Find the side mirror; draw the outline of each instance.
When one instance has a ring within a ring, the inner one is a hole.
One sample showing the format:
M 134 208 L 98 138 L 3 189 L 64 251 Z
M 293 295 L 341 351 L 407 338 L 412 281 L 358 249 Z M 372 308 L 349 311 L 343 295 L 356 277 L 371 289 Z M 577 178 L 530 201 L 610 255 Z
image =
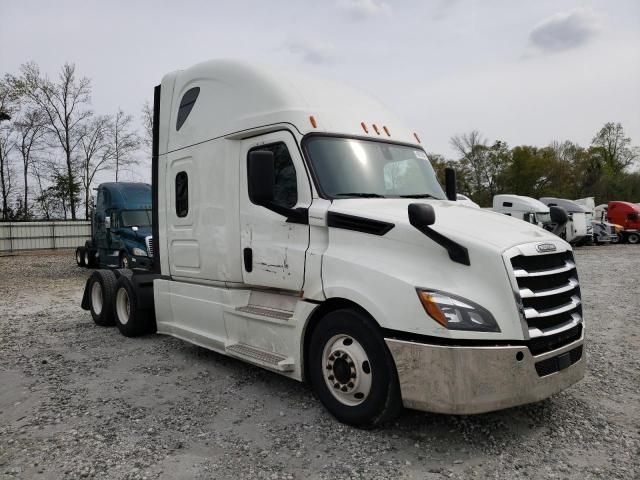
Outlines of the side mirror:
M 566 224 L 568 220 L 568 216 L 567 212 L 564 208 L 556 206 L 550 206 L 550 217 L 552 222 L 557 224 L 557 225 L 561 226 Z
M 429 226 L 435 223 L 435 212 L 432 205 L 419 203 L 413 203 L 408 206 L 408 213 L 410 224 L 419 230 L 422 227 Z
M 248 174 L 248 191 L 250 200 L 255 204 L 260 205 L 264 205 L 272 202 L 274 198 L 275 182 L 275 177 L 274 156 L 273 152 L 256 150 L 249 153 L 248 158 L 247 170 Z
M 109 216 L 105 216 L 104 224 L 105 228 L 105 229 L 109 230 L 111 227 L 111 217 Z
M 454 169 L 448 166 L 445 170 L 445 186 L 447 199 L 451 201 L 457 201 L 456 180 L 456 173 Z

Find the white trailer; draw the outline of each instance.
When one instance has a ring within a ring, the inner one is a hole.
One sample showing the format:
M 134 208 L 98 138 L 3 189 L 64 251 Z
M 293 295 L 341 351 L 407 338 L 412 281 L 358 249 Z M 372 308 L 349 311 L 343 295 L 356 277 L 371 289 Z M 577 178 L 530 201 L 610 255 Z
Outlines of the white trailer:
M 461 414 L 484 412 L 541 400 L 579 381 L 585 372 L 584 333 L 580 291 L 570 244 L 535 226 L 456 203 L 455 181 L 450 171 L 445 195 L 417 135 L 382 105 L 356 90 L 318 78 L 229 61 L 210 61 L 165 76 L 154 97 L 153 215 L 154 273 L 97 270 L 88 281 L 82 304 L 100 325 L 115 323 L 123 334 L 133 336 L 154 332 L 170 335 L 310 384 L 328 410 L 343 422 L 369 427 L 394 417 L 402 406 L 437 412 Z

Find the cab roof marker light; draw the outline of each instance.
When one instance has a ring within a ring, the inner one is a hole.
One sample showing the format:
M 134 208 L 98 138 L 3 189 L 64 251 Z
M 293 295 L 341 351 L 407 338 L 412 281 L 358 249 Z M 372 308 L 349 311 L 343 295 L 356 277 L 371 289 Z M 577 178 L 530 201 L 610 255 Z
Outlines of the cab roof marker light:
M 372 124 L 374 130 L 377 135 L 380 135 L 380 132 L 376 124 Z
M 361 126 L 364 131 L 364 132 L 368 134 L 369 132 L 367 127 L 365 123 L 363 122 L 361 122 Z
M 416 135 L 418 134 L 414 132 L 413 134 L 418 143 L 421 143 L 421 141 L 418 135 Z
M 388 128 L 386 127 L 388 126 L 383 126 L 383 129 L 387 135 L 388 136 L 390 137 L 391 136 Z
M 317 123 L 315 118 L 312 114 L 309 118 L 311 124 L 313 128 L 317 128 Z

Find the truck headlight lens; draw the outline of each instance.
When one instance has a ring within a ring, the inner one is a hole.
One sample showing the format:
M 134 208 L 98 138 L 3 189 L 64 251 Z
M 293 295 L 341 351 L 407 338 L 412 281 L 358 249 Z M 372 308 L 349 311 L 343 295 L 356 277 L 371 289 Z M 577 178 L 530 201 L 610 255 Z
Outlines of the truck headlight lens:
M 500 332 L 500 328 L 494 318 L 488 310 L 468 300 L 442 292 L 431 290 L 417 290 L 418 295 L 423 306 L 428 315 L 444 327 L 450 330 L 460 330 L 490 332 Z
M 133 255 L 138 256 L 147 256 L 147 252 L 145 250 L 135 247 L 132 250 Z

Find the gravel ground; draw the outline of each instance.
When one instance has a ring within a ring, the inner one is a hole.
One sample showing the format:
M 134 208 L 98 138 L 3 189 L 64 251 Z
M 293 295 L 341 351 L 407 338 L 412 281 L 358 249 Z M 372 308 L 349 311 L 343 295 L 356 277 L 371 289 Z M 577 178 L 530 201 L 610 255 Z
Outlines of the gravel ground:
M 277 375 L 169 337 L 156 335 L 135 339 L 124 338 L 115 328 L 99 328 L 79 306 L 87 271 L 77 268 L 71 254 L 0 257 L 0 478 L 106 478 L 113 479 L 158 478 L 281 479 L 404 478 L 427 479 L 456 478 L 638 478 L 640 470 L 640 323 L 637 316 L 640 305 L 640 247 L 629 245 L 581 248 L 576 253 L 582 284 L 587 324 L 588 373 L 581 383 L 541 403 L 475 416 L 449 416 L 407 411 L 396 422 L 380 430 L 362 431 L 339 424 L 325 411 L 306 386 Z

